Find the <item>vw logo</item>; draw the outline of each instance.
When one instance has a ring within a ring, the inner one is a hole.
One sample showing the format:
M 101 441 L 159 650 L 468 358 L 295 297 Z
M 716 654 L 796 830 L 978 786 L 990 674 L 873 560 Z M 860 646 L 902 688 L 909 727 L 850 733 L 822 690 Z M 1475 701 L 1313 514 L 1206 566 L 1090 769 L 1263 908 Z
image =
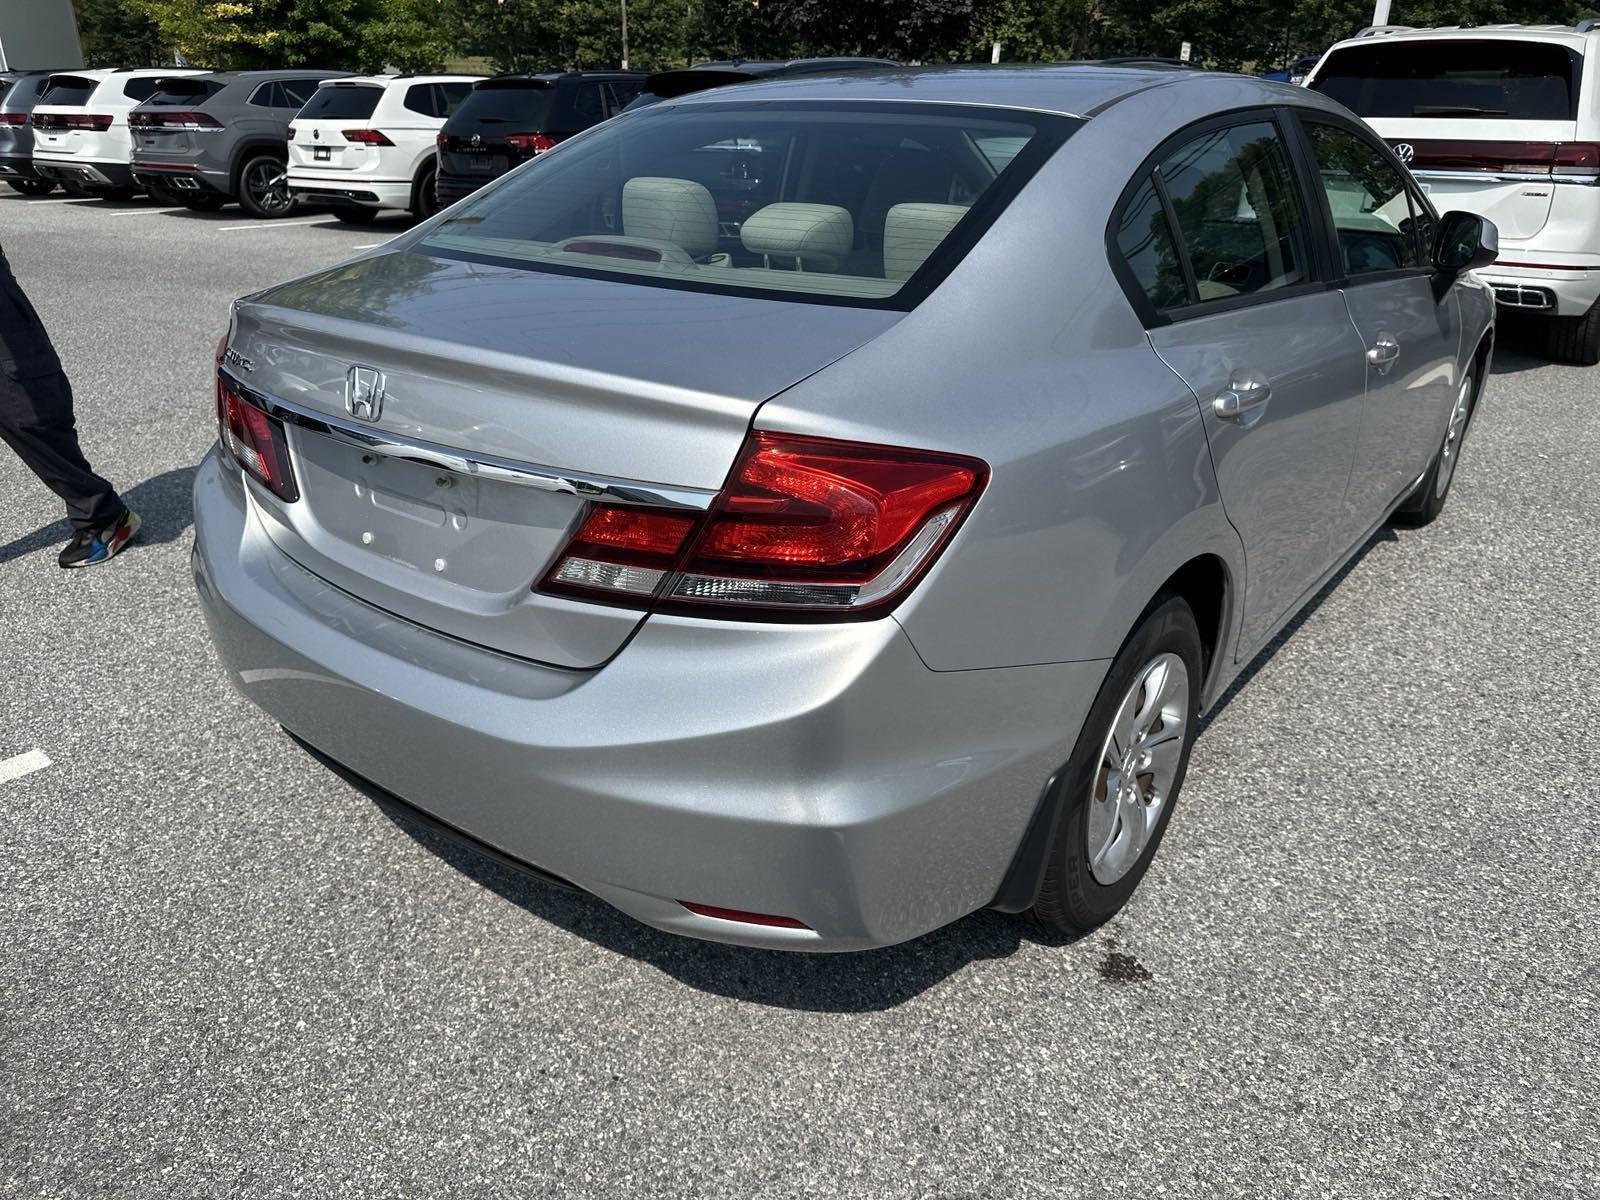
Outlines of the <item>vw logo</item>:
M 474 147 L 479 147 L 482 143 L 482 138 L 480 134 L 474 133 L 470 139 L 470 144 Z
M 314 128 L 312 136 L 314 140 L 320 140 L 320 131 Z
M 380 417 L 385 393 L 385 378 L 383 373 L 375 368 L 357 365 L 349 367 L 345 393 L 345 407 L 353 417 L 375 423 Z
M 1408 165 L 1413 161 L 1415 154 L 1414 146 L 1408 142 L 1401 142 L 1394 145 L 1394 151 L 1401 162 Z

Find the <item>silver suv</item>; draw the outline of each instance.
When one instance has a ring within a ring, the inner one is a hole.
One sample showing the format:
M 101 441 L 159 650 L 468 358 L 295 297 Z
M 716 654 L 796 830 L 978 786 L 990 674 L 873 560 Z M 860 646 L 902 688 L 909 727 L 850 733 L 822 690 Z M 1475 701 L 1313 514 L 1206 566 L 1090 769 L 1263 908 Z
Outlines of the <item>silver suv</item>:
M 242 693 L 315 749 L 454 830 L 667 931 L 792 950 L 845 950 L 906 940 L 983 906 L 1033 910 L 1054 929 L 1101 923 L 1129 898 L 1169 824 L 1201 712 L 1385 520 L 1432 521 L 1444 505 L 1491 356 L 1493 297 L 1468 272 L 1495 256 L 1493 225 L 1470 213 L 1437 214 L 1388 150 L 1345 110 L 1311 91 L 1209 72 L 1086 66 L 863 72 L 740 84 L 630 112 L 573 137 L 377 251 L 239 301 L 217 362 L 218 444 L 196 476 L 194 577 L 219 653 Z
M 1549 349 L 1560 360 L 1586 365 L 1600 362 L 1600 20 L 1585 20 L 1574 26 L 1495 25 L 1426 29 L 1391 26 L 1374 28 L 1330 48 L 1304 85 L 1348 106 L 1391 143 L 1436 204 L 1480 213 L 1496 222 L 1501 239 L 1500 258 L 1482 271 L 1501 307 L 1544 317 Z

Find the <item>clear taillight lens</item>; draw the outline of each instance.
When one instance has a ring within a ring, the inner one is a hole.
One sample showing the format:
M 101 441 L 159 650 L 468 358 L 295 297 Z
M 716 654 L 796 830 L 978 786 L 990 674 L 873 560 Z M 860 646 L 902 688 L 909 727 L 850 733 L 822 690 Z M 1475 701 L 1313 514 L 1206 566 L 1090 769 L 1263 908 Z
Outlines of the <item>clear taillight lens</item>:
M 244 470 L 281 499 L 291 503 L 299 499 L 299 494 L 289 457 L 285 432 L 281 422 L 238 393 L 225 376 L 218 374 L 216 393 L 219 434 L 223 445 Z
M 541 585 L 544 590 L 678 611 L 732 615 L 875 615 L 892 606 L 927 570 L 971 508 L 988 477 L 982 461 L 955 455 L 757 432 L 746 439 L 724 491 L 705 516 L 596 504 Z

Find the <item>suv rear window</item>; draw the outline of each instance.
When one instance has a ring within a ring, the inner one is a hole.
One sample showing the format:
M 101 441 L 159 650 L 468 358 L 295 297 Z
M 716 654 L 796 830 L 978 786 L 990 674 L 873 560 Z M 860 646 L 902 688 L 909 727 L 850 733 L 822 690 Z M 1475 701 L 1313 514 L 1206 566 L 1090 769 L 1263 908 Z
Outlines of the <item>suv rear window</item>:
M 298 114 L 298 118 L 365 119 L 373 114 L 383 91 L 381 86 L 334 84 L 320 87 Z
M 665 287 L 907 309 L 959 259 L 1024 181 L 1079 122 L 1028 112 L 907 103 L 791 103 L 712 104 L 645 110 L 629 120 L 605 123 L 464 202 L 417 246 L 430 253 L 575 275 L 619 278 Z M 1023 138 L 1025 145 L 998 171 L 982 144 L 997 137 Z
M 221 90 L 224 85 L 213 80 L 181 78 L 163 81 L 163 86 L 148 97 L 143 104 L 155 106 L 192 106 L 203 102 Z
M 124 83 L 122 90 L 123 95 L 137 103 L 143 102 L 152 96 L 159 88 L 163 81 L 159 76 L 131 78 Z
M 1407 40 L 1346 47 L 1331 54 L 1310 86 L 1364 117 L 1463 117 L 1475 119 L 1572 120 L 1576 117 L 1581 56 L 1557 44 L 1505 39 Z
M 50 105 L 82 106 L 87 104 L 99 81 L 95 79 L 76 76 L 55 76 L 50 79 L 38 103 Z
M 509 132 L 538 132 L 546 117 L 553 90 L 548 84 L 529 82 L 512 85 L 498 84 L 489 86 L 479 85 L 462 101 L 450 120 L 452 130 L 470 126 L 513 125 Z

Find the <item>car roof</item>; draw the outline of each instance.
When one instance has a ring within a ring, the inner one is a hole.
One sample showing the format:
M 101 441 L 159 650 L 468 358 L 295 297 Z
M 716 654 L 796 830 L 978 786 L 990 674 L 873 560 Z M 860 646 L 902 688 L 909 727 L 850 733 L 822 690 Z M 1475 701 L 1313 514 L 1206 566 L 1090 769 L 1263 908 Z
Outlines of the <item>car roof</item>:
M 519 83 L 535 83 L 543 85 L 557 82 L 564 79 L 578 80 L 589 79 L 625 79 L 630 80 L 644 78 L 643 73 L 617 70 L 577 70 L 562 72 L 514 72 L 500 74 L 480 79 L 479 85 L 513 86 Z
M 1207 91 L 1228 97 L 1232 107 L 1242 103 L 1318 105 L 1304 89 L 1254 77 L 1146 64 L 1102 64 L 1085 62 L 1037 65 L 977 65 L 813 73 L 751 80 L 737 86 L 737 101 L 794 100 L 920 102 L 1020 109 L 1088 117 L 1124 98 L 1156 87 L 1182 88 L 1195 95 L 1194 103 L 1203 108 Z M 665 103 L 678 104 L 710 104 L 730 102 L 730 93 L 709 88 Z
M 346 78 L 349 72 L 318 68 L 271 68 L 273 69 L 221 70 L 204 72 L 207 78 L 227 84 L 239 82 L 268 82 L 281 79 L 316 78 L 320 80 Z M 176 78 L 179 73 L 173 73 Z
M 374 86 L 383 87 L 402 82 L 411 83 L 443 82 L 467 80 L 481 80 L 483 76 L 461 73 L 439 73 L 433 74 L 336 75 L 320 81 L 319 87 L 332 84 Z

